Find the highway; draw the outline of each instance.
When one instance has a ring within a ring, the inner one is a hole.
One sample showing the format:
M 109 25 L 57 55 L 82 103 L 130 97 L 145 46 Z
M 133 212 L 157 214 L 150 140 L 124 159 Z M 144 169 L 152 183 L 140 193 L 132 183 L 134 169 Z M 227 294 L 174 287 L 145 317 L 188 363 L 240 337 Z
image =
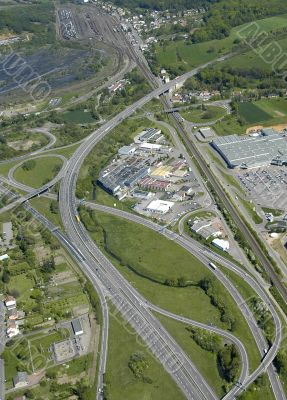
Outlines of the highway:
M 257 369 L 243 384 L 240 389 L 236 387 L 227 395 L 226 399 L 231 399 L 233 394 L 237 394 L 248 387 L 251 383 L 267 369 L 274 393 L 277 399 L 285 399 L 284 391 L 280 383 L 274 368 L 272 362 L 278 351 L 281 343 L 282 335 L 282 329 L 281 322 L 265 291 L 258 283 L 255 279 L 235 264 L 214 252 L 206 248 L 195 240 L 183 237 L 159 225 L 154 222 L 134 214 L 128 213 L 118 209 L 92 203 L 85 203 L 86 206 L 99 211 L 108 213 L 140 224 L 161 234 L 170 240 L 174 241 L 198 258 L 221 282 L 239 306 L 241 311 L 247 322 L 259 349 L 262 357 L 264 357 L 264 361 Z M 266 341 L 255 319 L 246 302 L 237 289 L 229 280 L 224 273 L 219 270 L 214 271 L 209 265 L 210 260 L 216 262 L 235 273 L 252 287 L 252 288 L 266 305 L 273 318 L 276 332 L 273 344 L 269 350 Z M 264 349 L 268 349 L 266 356 Z
M 68 163 L 67 159 L 63 155 L 50 153 L 49 154 L 45 154 L 37 155 L 33 157 L 33 160 L 41 158 L 45 158 L 50 157 L 58 158 L 63 161 L 63 164 L 60 170 L 54 178 L 49 182 L 49 186 L 51 187 L 61 180 L 61 179 L 64 175 L 67 167 L 68 167 Z M 9 170 L 7 179 L 4 181 L 11 185 L 17 189 L 28 192 L 31 192 L 31 187 L 28 186 L 19 182 L 15 179 L 14 178 L 14 174 L 17 168 L 19 168 L 25 161 L 22 160 L 21 162 L 15 165 Z
M 185 323 L 216 334 L 225 338 L 236 345 L 240 353 L 242 361 L 242 367 L 239 380 L 243 381 L 247 378 L 249 369 L 248 356 L 244 346 L 240 340 L 230 333 L 214 326 L 210 326 L 172 313 L 162 309 L 148 302 L 141 296 L 139 296 L 139 301 L 141 301 L 144 306 L 158 313 L 174 319 L 180 322 Z M 103 329 L 101 354 L 105 356 L 100 358 L 101 361 L 99 378 L 103 375 L 105 370 L 106 355 L 108 346 L 108 325 L 109 317 L 107 304 L 103 287 L 98 282 L 98 278 L 102 271 L 96 270 L 96 275 L 86 264 L 86 267 L 89 272 L 89 277 L 96 287 L 100 299 L 103 312 Z M 26 202 L 24 208 L 29 212 L 51 232 L 73 256 L 78 263 L 85 264 L 82 253 L 78 251 L 68 238 L 63 235 L 58 227 L 54 225 L 37 211 Z M 103 381 L 100 379 L 98 387 L 103 387 Z
M 112 302 L 124 318 L 135 330 L 152 352 L 159 360 L 170 374 L 184 393 L 187 399 L 217 399 L 216 395 L 202 377 L 194 365 L 174 340 L 144 304 L 136 290 L 126 281 L 112 264 L 101 252 L 89 236 L 81 223 L 76 222 L 75 215 L 77 212 L 77 208 L 74 196 L 76 177 L 71 166 L 62 182 L 60 190 L 60 209 L 63 223 L 70 240 L 77 249 L 81 249 L 81 253 L 84 255 L 86 263 L 81 265 L 84 271 L 87 272 L 87 267 L 97 275 L 100 283 L 104 286 Z
M 240 228 L 244 227 L 244 232 L 248 231 L 248 236 L 253 238 L 251 242 L 256 247 L 255 254 L 259 255 L 259 260 L 265 262 L 265 267 L 270 273 L 270 275 L 276 278 L 275 284 L 278 288 L 278 285 L 282 294 L 286 289 L 275 273 L 271 264 L 243 221 L 243 225 L 241 216 L 229 201 L 224 192 L 220 184 L 213 175 L 203 157 L 197 149 L 196 145 L 188 139 L 188 136 L 181 124 L 181 116 L 177 113 L 172 113 L 171 117 L 175 123 L 181 138 L 186 147 L 183 151 L 186 157 L 186 148 L 189 150 L 212 185 L 215 183 L 217 185 L 213 187 L 220 199 L 224 199 L 224 203 L 230 206 L 226 208 L 231 212 L 232 217 L 236 214 L 235 222 L 239 222 L 238 227 Z M 130 53 L 134 55 L 134 59 L 140 69 L 153 88 L 157 87 L 158 81 L 152 73 L 147 62 L 142 52 L 138 50 L 137 52 L 132 45 L 128 47 L 132 48 Z M 268 367 L 268 374 L 270 379 L 274 394 L 277 400 L 285 398 L 284 391 L 273 366 Z M 275 311 L 272 314 L 275 319 L 275 323 L 278 341 L 276 345 L 273 345 L 274 353 L 270 350 L 271 360 L 273 355 L 275 356 L 279 348 L 281 339 L 281 330 L 280 321 Z M 251 330 L 262 355 L 264 354 L 264 348 L 267 344 L 262 334 L 256 325 L 255 330 Z M 169 107 L 169 100 L 168 96 L 162 96 L 161 99 L 164 106 L 167 110 Z M 229 291 L 235 300 L 237 295 L 229 286 L 228 283 L 221 279 L 222 282 L 227 289 L 229 287 Z M 176 130 L 172 136 L 176 143 L 181 142 L 179 141 Z M 229 395 L 232 396 L 234 392 L 230 391 Z M 257 374 L 260 375 L 260 370 L 258 369 Z M 181 143 L 180 147 L 184 147 Z M 198 256 L 200 260 L 200 252 Z M 263 361 L 266 362 L 266 357 Z
M 89 238 L 82 226 L 76 224 L 75 219 L 76 208 L 75 201 L 75 182 L 81 166 L 85 158 L 96 144 L 107 134 L 125 118 L 126 118 L 153 98 L 158 96 L 168 90 L 178 82 L 180 82 L 195 74 L 200 70 L 213 63 L 224 59 L 222 58 L 206 64 L 184 75 L 175 81 L 166 84 L 161 87 L 156 89 L 133 105 L 129 107 L 104 125 L 85 139 L 69 161 L 69 166 L 61 184 L 60 195 L 60 205 L 61 213 L 65 228 L 77 248 L 85 249 L 85 259 L 90 257 L 91 265 L 97 264 L 101 264 L 107 267 L 105 258 L 100 262 L 102 256 L 98 251 L 95 245 Z M 214 398 L 214 394 L 210 388 L 203 382 L 201 377 L 198 373 L 194 373 L 194 365 L 187 365 L 187 369 L 189 373 L 184 370 L 183 376 L 174 376 L 180 386 L 187 395 L 188 399 L 192 392 L 196 398 L 202 398 L 202 393 L 198 389 L 198 383 L 202 384 L 204 388 L 204 396 Z M 112 275 L 116 274 L 113 266 L 108 264 L 108 268 L 112 271 Z M 192 383 L 191 385 L 190 374 L 193 375 Z M 136 303 L 129 301 L 133 307 Z M 40 193 L 40 189 L 33 194 Z M 95 260 L 94 254 L 97 254 L 97 259 Z M 84 270 L 89 271 L 85 265 Z M 172 337 L 168 339 L 173 343 Z M 131 292 L 134 289 L 130 288 Z M 118 302 L 115 303 L 119 306 Z M 137 326 L 134 328 L 137 330 Z
M 242 362 L 242 367 L 240 375 L 238 379 L 239 382 L 244 382 L 248 375 L 249 369 L 248 355 L 246 351 L 244 346 L 240 340 L 233 335 L 228 332 L 214 326 L 210 326 L 190 319 L 182 316 L 177 315 L 162 309 L 148 302 L 148 307 L 152 310 L 156 312 L 169 318 L 175 319 L 179 322 L 191 325 L 201 329 L 206 330 L 213 333 L 225 338 L 229 341 L 236 345 L 240 353 Z
M 53 224 L 46 218 L 40 213 L 32 207 L 30 205 L 27 201 L 23 206 L 25 210 L 33 215 L 33 217 L 43 224 L 59 241 L 63 245 L 76 261 L 85 271 L 88 277 L 93 284 L 98 295 L 100 302 L 102 313 L 102 325 L 101 344 L 99 361 L 98 374 L 98 381 L 97 388 L 103 388 L 104 383 L 103 379 L 105 371 L 108 346 L 109 317 L 109 311 L 106 300 L 103 288 L 99 283 L 93 271 L 89 267 L 86 263 L 83 256 L 68 238 L 61 232 L 59 228 Z M 101 392 L 97 391 L 97 400 L 101 400 L 102 396 Z
M 199 373 L 193 364 L 168 333 L 143 303 L 141 297 L 133 287 L 120 275 L 116 269 L 100 251 L 85 230 L 81 223 L 77 223 L 75 217 L 77 206 L 75 196 L 75 186 L 78 173 L 85 158 L 96 144 L 115 127 L 152 99 L 165 93 L 177 83 L 181 83 L 208 66 L 226 59 L 230 56 L 225 56 L 205 64 L 187 73 L 175 80 L 155 89 L 150 93 L 124 110 L 86 138 L 73 155 L 63 177 L 60 189 L 60 204 L 61 216 L 69 239 L 63 237 L 62 242 L 66 242 L 66 246 L 80 262 L 82 268 L 91 279 L 97 290 L 102 290 L 111 300 L 117 308 L 141 337 L 155 355 L 161 362 L 188 398 L 200 399 L 215 399 L 216 395 Z M 269 302 L 268 297 L 264 291 L 261 296 L 265 296 L 266 303 L 271 311 L 275 322 L 277 334 L 273 345 L 264 358 L 264 363 L 250 376 L 243 381 L 245 389 L 252 381 L 268 367 L 269 377 L 272 369 L 271 363 L 279 347 L 281 339 L 280 321 L 273 307 Z M 240 295 L 219 269 L 215 274 L 225 284 L 226 288 L 236 296 L 238 304 L 242 304 L 241 311 L 248 316 L 249 325 L 253 330 L 258 328 L 250 311 Z M 209 260 L 208 256 L 202 255 L 202 249 L 199 255 L 196 249 L 184 238 L 172 236 L 171 240 L 178 240 L 181 245 L 206 262 Z M 242 391 L 242 387 L 235 387 L 225 398 L 233 398 Z M 257 332 L 257 341 L 261 352 L 265 343 L 261 332 Z M 286 399 L 282 392 L 276 393 L 275 386 L 276 377 L 271 384 L 277 399 Z M 33 195 L 37 195 L 43 188 L 35 191 Z M 241 270 L 235 272 L 243 274 Z M 107 336 L 107 327 L 104 332 Z

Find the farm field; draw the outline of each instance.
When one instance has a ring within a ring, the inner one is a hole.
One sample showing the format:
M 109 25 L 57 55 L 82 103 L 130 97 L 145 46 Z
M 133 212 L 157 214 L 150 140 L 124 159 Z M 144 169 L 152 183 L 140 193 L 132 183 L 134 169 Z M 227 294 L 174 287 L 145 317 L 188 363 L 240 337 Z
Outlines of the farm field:
M 244 102 L 239 104 L 238 108 L 240 116 L 249 124 L 255 124 L 261 122 L 265 122 L 271 119 L 273 117 L 266 112 L 260 108 L 254 103 L 250 102 Z
M 39 188 L 53 179 L 62 165 L 62 160 L 58 158 L 54 157 L 44 157 L 40 158 L 34 159 L 35 163 L 33 169 L 26 170 L 22 167 L 26 164 L 25 163 L 18 167 L 15 172 L 14 177 L 17 181 L 29 186 L 36 188 Z
M 279 98 L 279 99 L 260 100 L 256 102 L 256 106 L 258 107 L 270 115 L 274 118 L 286 117 L 286 122 L 287 120 L 287 100 Z
M 253 124 L 264 123 L 269 125 L 273 125 L 287 123 L 287 100 L 279 98 L 280 99 L 264 99 L 254 102 L 247 102 L 239 103 L 239 108 L 238 108 L 240 116 L 245 120 L 247 124 Z

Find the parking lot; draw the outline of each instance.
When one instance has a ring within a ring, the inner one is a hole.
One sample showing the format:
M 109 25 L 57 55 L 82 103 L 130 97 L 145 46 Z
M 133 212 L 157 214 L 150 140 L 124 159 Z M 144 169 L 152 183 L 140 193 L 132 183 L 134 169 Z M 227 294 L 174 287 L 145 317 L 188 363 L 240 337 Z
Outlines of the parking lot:
M 239 171 L 236 175 L 240 182 L 243 188 L 252 199 L 258 205 L 272 208 L 287 209 L 287 170 L 285 167 L 269 166 L 267 167 L 263 167 L 256 169 Z

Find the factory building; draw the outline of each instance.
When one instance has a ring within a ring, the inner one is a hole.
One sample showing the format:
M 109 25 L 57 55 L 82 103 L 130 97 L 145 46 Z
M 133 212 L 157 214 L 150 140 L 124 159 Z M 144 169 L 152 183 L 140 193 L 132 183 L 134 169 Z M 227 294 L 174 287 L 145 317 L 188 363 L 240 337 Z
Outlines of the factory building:
M 212 242 L 213 245 L 219 249 L 226 252 L 228 251 L 230 246 L 228 241 L 221 239 L 215 238 Z
M 246 169 L 265 166 L 272 164 L 277 165 L 287 165 L 287 139 L 285 135 L 279 134 L 272 129 L 263 129 L 260 135 L 256 136 L 244 136 L 232 135 L 223 137 L 219 137 L 213 140 L 211 144 L 223 158 L 227 164 L 229 168 L 242 168 Z
M 103 174 L 98 180 L 97 182 L 104 190 L 113 195 L 115 195 L 120 189 L 127 188 L 132 188 L 133 186 L 150 172 L 149 168 L 140 164 L 133 165 L 123 165 L 113 170 Z
M 145 128 L 140 134 L 135 137 L 134 141 L 139 144 L 141 143 L 156 142 L 163 137 L 163 136 L 160 129 L 154 128 Z
M 154 200 L 146 207 L 146 211 L 153 213 L 161 214 L 165 214 L 173 207 L 174 203 L 169 201 L 155 200 Z

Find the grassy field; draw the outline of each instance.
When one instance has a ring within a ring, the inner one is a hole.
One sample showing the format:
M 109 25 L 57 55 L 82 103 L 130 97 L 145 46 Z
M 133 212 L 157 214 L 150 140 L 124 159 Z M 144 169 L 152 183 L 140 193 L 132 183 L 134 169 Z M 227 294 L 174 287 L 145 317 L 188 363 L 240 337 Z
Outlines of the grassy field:
M 212 305 L 208 296 L 197 285 L 198 280 L 207 277 L 214 279 L 214 275 L 195 258 L 189 253 L 176 244 L 142 226 L 117 218 L 112 217 L 101 213 L 97 213 L 97 223 L 93 237 L 101 247 L 107 249 L 113 262 L 124 276 L 148 299 L 154 304 L 178 314 L 206 323 L 211 323 L 224 329 L 226 325 L 220 319 L 220 311 Z M 219 289 L 224 297 L 225 304 L 237 321 L 234 333 L 246 344 L 250 358 L 251 368 L 255 367 L 259 360 L 259 355 L 253 338 L 237 307 L 225 289 L 217 282 Z M 177 278 L 184 276 L 191 284 L 187 287 L 171 287 L 158 282 L 167 278 Z M 105 230 L 105 242 L 102 234 Z
M 202 107 L 196 108 L 192 108 L 188 110 L 183 111 L 180 113 L 182 117 L 188 121 L 195 123 L 207 123 L 211 121 L 215 121 L 223 117 L 226 113 L 226 112 L 222 107 L 212 106 L 205 106 L 205 109 L 200 108 Z
M 56 204 L 56 200 L 52 200 L 47 198 L 41 197 L 40 198 L 36 197 L 36 198 L 30 200 L 31 205 L 37 209 L 40 212 L 54 224 L 57 226 L 63 226 L 62 223 L 59 212 L 54 214 L 51 210 L 51 205 L 52 203 Z
M 220 168 L 220 172 L 222 176 L 223 176 L 226 181 L 228 185 L 232 186 L 242 194 L 244 195 L 245 192 L 244 191 L 239 182 L 234 176 L 230 174 L 225 172 Z
M 260 215 L 259 216 L 254 208 L 254 204 L 246 200 L 239 196 L 238 196 L 240 201 L 243 205 L 246 210 L 251 217 L 255 224 L 260 224 L 264 221 L 263 220 Z
M 183 40 L 179 41 L 167 41 L 161 46 L 159 43 L 156 47 L 155 54 L 158 66 L 177 71 L 179 66 L 184 71 L 189 70 L 201 64 L 203 64 L 221 55 L 229 52 L 233 50 L 235 40 L 239 37 L 237 32 L 241 32 L 241 36 L 245 36 L 248 35 L 247 30 L 245 34 L 244 29 L 248 24 L 246 24 L 232 29 L 230 36 L 221 40 L 216 40 L 195 44 L 191 44 Z M 266 32 L 269 32 L 276 28 L 277 29 L 282 28 L 287 26 L 287 15 L 282 15 L 256 21 L 259 27 Z M 231 65 L 246 67 L 246 65 L 257 67 L 259 61 L 255 53 L 251 52 L 246 52 L 246 57 L 237 56 L 226 62 Z M 284 45 L 287 45 L 287 39 L 285 44 L 284 40 Z
M 23 164 L 17 168 L 15 172 L 14 177 L 17 181 L 29 186 L 36 188 L 40 187 L 52 180 L 56 175 L 56 170 L 62 166 L 62 162 L 59 158 L 53 157 L 48 157 L 35 159 L 35 165 L 32 169 L 27 171 L 23 169 Z
M 131 199 L 125 199 L 121 201 L 104 191 L 101 187 L 97 185 L 96 187 L 95 194 L 95 201 L 100 204 L 106 205 L 112 207 L 116 207 L 116 208 L 131 212 L 132 208 L 136 203 L 137 202 Z
M 272 63 L 265 63 L 261 57 L 261 56 L 257 54 L 252 50 L 250 50 L 243 53 L 231 58 L 231 59 L 224 62 L 223 65 L 227 65 L 233 67 L 242 68 L 246 69 L 247 65 L 250 69 L 255 68 L 257 68 L 260 64 L 260 69 L 266 70 L 267 71 L 271 71 L 272 69 Z M 281 48 L 284 54 L 285 51 L 286 53 L 287 47 L 287 39 L 285 38 L 280 40 L 276 40 L 276 42 Z M 276 16 L 275 19 L 271 19 L 276 22 L 277 18 Z M 277 26 L 275 24 L 273 28 Z
M 233 114 L 225 117 L 223 120 L 219 121 L 213 126 L 217 134 L 220 136 L 235 134 L 241 135 L 245 133 L 248 126 L 246 123 L 246 125 L 239 123 L 238 119 L 235 114 Z
M 261 399 L 268 400 L 275 400 L 275 399 L 267 374 L 263 374 L 265 375 L 262 375 L 249 387 L 247 391 L 242 394 L 238 397 L 238 400 L 263 400 Z
M 83 110 L 72 110 L 74 111 L 69 111 L 63 114 L 63 119 L 64 119 L 66 123 L 84 124 L 91 123 L 95 123 L 96 121 L 90 112 L 86 112 Z
M 183 400 L 184 396 L 173 381 L 136 335 L 130 326 L 126 326 L 125 322 L 121 319 L 113 317 L 113 308 L 112 310 L 110 320 L 107 366 L 106 371 L 106 382 L 108 386 L 109 398 L 111 400 L 125 399 L 126 400 L 151 400 L 161 398 L 167 400 Z M 148 367 L 145 373 L 152 381 L 151 383 L 145 383 L 140 378 L 136 378 L 128 365 L 131 355 L 139 352 L 145 357 Z

